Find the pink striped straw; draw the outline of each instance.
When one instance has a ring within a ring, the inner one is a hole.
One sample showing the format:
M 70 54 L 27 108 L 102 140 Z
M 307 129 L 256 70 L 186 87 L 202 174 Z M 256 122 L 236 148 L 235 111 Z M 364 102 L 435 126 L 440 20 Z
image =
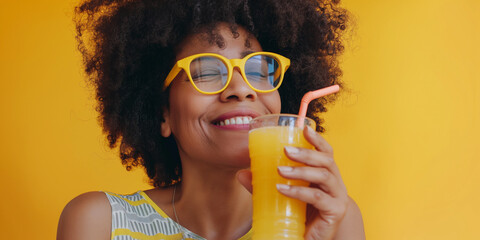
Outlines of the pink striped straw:
M 301 101 L 300 109 L 298 114 L 300 119 L 305 118 L 309 103 L 313 100 L 330 94 L 335 93 L 339 91 L 339 85 L 333 85 L 328 87 L 327 87 L 313 91 L 310 91 L 306 93 L 303 97 Z M 304 121 L 299 121 L 298 124 L 299 128 L 303 128 Z

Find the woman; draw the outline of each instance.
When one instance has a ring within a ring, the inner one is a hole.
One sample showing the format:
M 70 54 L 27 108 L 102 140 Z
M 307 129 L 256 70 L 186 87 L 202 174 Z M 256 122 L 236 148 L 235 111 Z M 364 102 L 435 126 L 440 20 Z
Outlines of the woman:
M 140 165 L 145 168 L 154 188 L 129 195 L 99 192 L 85 193 L 72 200 L 65 208 L 60 219 L 57 239 L 249 239 L 251 235 L 251 176 L 249 168 L 247 121 L 259 115 L 283 112 L 298 113 L 298 103 L 305 92 L 340 83 L 336 57 L 342 52 L 341 33 L 345 28 L 346 12 L 336 6 L 336 1 L 221 1 L 135 0 L 127 1 L 87 0 L 76 8 L 79 48 L 84 56 L 86 69 L 96 90 L 103 127 L 112 148 L 120 141 L 120 156 L 127 169 Z M 318 133 L 305 129 L 305 136 L 317 149 L 313 150 L 293 148 L 286 149 L 287 156 L 292 160 L 305 163 L 307 167 L 279 168 L 279 172 L 283 177 L 311 182 L 309 187 L 279 186 L 278 190 L 285 195 L 309 203 L 305 239 L 364 239 L 363 224 L 358 207 L 349 197 L 333 158 L 332 148 Z M 274 62 L 275 73 L 282 57 L 290 58 L 291 64 L 280 87 L 278 79 L 273 79 L 266 89 L 256 84 L 254 78 L 263 75 L 253 68 L 261 66 L 251 59 Z M 317 122 L 317 131 L 322 132 L 321 120 L 315 113 L 327 111 L 322 100 L 312 103 L 307 115 Z M 230 69 L 216 67 L 223 60 L 246 58 L 252 63 Z M 176 67 L 183 64 L 193 66 L 189 70 Z M 208 85 L 212 76 L 216 76 L 214 84 Z M 232 77 L 225 77 L 229 71 Z

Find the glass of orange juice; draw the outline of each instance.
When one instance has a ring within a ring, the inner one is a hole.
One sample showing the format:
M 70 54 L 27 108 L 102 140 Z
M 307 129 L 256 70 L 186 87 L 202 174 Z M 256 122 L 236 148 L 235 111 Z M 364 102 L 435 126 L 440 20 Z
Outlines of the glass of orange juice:
M 253 240 L 297 240 L 304 239 L 306 206 L 304 202 L 283 195 L 277 190 L 276 185 L 277 183 L 292 185 L 303 186 L 308 186 L 308 183 L 300 180 L 289 180 L 282 177 L 278 174 L 277 166 L 301 166 L 302 164 L 293 161 L 287 158 L 284 152 L 284 146 L 291 146 L 313 149 L 314 147 L 303 137 L 303 127 L 309 126 L 315 130 L 315 122 L 311 119 L 290 114 L 272 114 L 258 117 L 254 119 L 250 122 L 249 140 L 249 151 L 251 162 L 253 193 Z

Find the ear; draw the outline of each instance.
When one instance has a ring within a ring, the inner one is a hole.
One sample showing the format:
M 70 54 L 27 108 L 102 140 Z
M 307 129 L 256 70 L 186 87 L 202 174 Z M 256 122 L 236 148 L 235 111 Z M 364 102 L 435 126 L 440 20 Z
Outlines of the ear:
M 170 122 L 169 113 L 168 109 L 164 108 L 163 111 L 163 121 L 161 124 L 161 135 L 166 138 L 170 136 L 172 131 L 171 130 Z

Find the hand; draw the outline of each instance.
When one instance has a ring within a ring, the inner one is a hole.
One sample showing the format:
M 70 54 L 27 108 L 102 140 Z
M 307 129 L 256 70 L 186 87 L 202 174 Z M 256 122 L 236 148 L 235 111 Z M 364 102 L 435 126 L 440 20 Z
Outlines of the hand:
M 286 147 L 285 152 L 288 158 L 294 161 L 307 165 L 302 167 L 286 168 L 279 167 L 279 171 L 280 175 L 286 178 L 303 180 L 311 183 L 309 187 L 279 185 L 278 190 L 283 194 L 290 197 L 298 199 L 307 203 L 307 215 L 305 239 L 308 240 L 318 239 L 329 240 L 334 238 L 338 228 L 347 211 L 347 207 L 349 202 L 349 198 L 338 168 L 333 157 L 333 149 L 322 136 L 310 128 L 305 128 L 304 133 L 305 139 L 314 146 L 315 150 L 300 148 Z
M 299 167 L 279 167 L 279 174 L 284 177 L 290 179 L 297 179 L 306 181 L 311 183 L 309 187 L 296 186 L 278 185 L 278 191 L 287 196 L 293 198 L 298 199 L 307 203 L 307 214 L 305 240 L 329 240 L 334 239 L 339 226 L 347 211 L 347 207 L 349 202 L 349 198 L 338 168 L 333 159 L 333 150 L 323 137 L 310 128 L 305 128 L 304 133 L 305 139 L 314 146 L 315 150 L 300 148 L 286 147 L 285 152 L 288 158 L 294 161 L 305 164 L 305 166 Z M 251 192 L 251 172 L 247 170 L 243 170 L 238 173 L 238 180 Z

